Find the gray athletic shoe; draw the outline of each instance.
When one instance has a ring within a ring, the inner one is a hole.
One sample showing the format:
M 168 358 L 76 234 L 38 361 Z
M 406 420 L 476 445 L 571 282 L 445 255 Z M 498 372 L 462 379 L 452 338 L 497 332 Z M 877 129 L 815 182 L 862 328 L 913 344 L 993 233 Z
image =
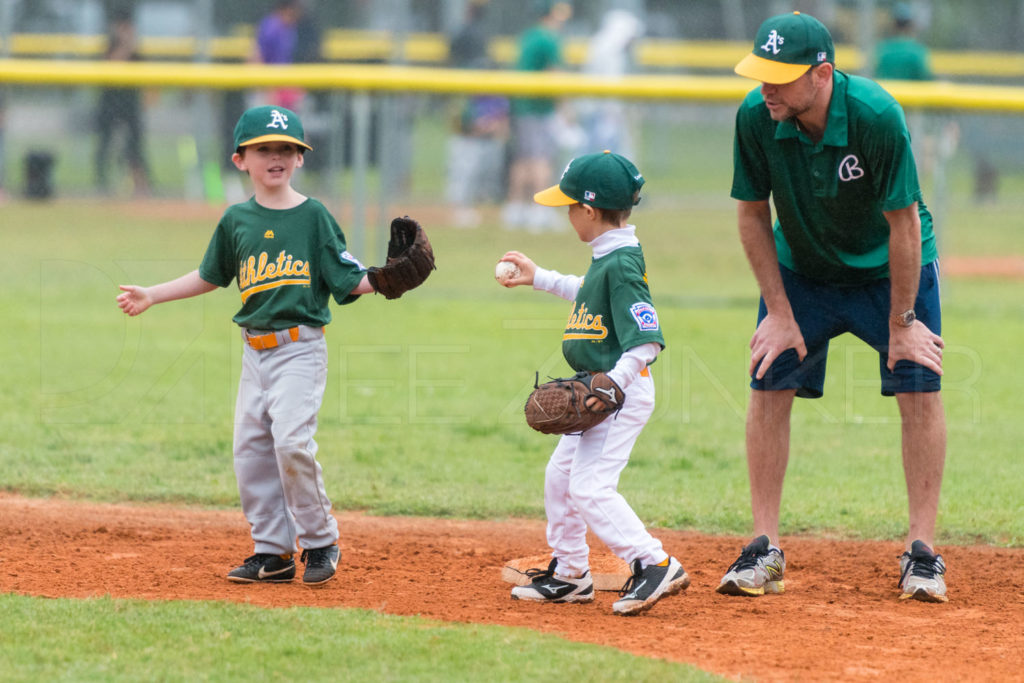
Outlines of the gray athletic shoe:
M 245 559 L 243 564 L 230 571 L 227 575 L 228 580 L 237 583 L 284 583 L 292 581 L 295 576 L 295 562 L 292 556 L 283 557 L 273 554 L 257 553 Z
M 689 586 L 689 577 L 676 558 L 670 557 L 666 566 L 654 565 L 642 566 L 639 559 L 632 561 L 632 575 L 620 591 L 620 599 L 613 603 L 613 613 L 622 616 L 633 616 L 648 610 L 663 597 L 677 594 Z
M 593 581 L 589 571 L 585 572 L 583 576 L 578 578 L 563 577 L 556 575 L 555 570 L 557 559 L 553 559 L 546 570 L 537 568 L 527 570 L 526 575 L 532 579 L 530 584 L 514 587 L 511 592 L 511 598 L 515 600 L 526 600 L 539 602 L 562 603 L 588 603 L 593 601 L 594 597 Z
M 765 534 L 755 539 L 743 549 L 739 557 L 728 569 L 717 590 L 720 594 L 756 597 L 766 593 L 779 594 L 784 593 L 784 583 L 785 559 L 782 550 L 770 546 L 770 538 Z
M 900 559 L 901 574 L 899 583 L 902 593 L 899 599 L 914 599 L 927 602 L 947 602 L 946 587 L 943 576 L 946 568 L 943 558 L 921 541 L 916 539 L 912 544 L 910 552 L 904 552 Z
M 323 584 L 334 577 L 340 556 L 340 551 L 336 543 L 322 548 L 303 550 L 301 557 L 306 566 L 303 577 L 303 583 L 308 586 Z

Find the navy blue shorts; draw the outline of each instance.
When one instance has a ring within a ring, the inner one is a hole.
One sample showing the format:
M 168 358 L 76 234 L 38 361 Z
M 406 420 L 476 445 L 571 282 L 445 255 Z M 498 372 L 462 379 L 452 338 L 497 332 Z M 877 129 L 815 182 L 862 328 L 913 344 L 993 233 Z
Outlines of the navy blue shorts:
M 761 380 L 752 377 L 751 388 L 759 390 L 783 390 L 796 389 L 798 397 L 819 398 L 823 393 L 829 339 L 849 331 L 878 351 L 882 394 L 887 396 L 907 392 L 933 392 L 941 389 L 940 375 L 918 364 L 905 360 L 897 361 L 893 373 L 887 369 L 887 355 L 890 309 L 890 282 L 888 278 L 862 286 L 840 286 L 816 281 L 797 274 L 780 264 L 783 284 L 808 352 L 804 361 L 800 363 L 796 349 L 787 349 L 777 358 Z M 941 335 L 938 261 L 922 266 L 918 293 L 914 308 L 917 316 L 932 332 Z M 762 297 L 759 307 L 758 324 L 766 316 L 766 307 Z

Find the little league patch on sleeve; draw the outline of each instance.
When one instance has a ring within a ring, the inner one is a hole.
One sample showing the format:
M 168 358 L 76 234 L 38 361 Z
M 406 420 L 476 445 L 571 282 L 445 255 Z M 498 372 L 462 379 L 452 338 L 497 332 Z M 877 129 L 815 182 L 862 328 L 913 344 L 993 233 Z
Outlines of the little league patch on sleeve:
M 339 258 L 343 261 L 347 261 L 353 263 L 362 269 L 366 269 L 364 265 L 355 257 L 349 252 L 346 250 L 339 253 Z
M 655 331 L 659 330 L 659 323 L 656 311 L 651 303 L 643 302 L 638 302 L 630 306 L 630 312 L 641 331 Z

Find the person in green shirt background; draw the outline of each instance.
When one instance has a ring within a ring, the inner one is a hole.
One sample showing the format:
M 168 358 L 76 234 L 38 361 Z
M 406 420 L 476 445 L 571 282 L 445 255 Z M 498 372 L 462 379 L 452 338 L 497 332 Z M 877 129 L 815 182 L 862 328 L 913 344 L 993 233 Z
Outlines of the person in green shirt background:
M 906 80 L 933 80 L 933 75 L 930 64 L 929 49 L 915 37 L 916 28 L 911 7 L 907 3 L 899 2 L 893 6 L 892 13 L 893 24 L 891 36 L 877 44 L 874 59 L 874 77 L 881 79 Z
M 553 225 L 550 213 L 532 203 L 532 196 L 550 184 L 554 172 L 555 158 L 559 148 L 556 136 L 556 100 L 549 97 L 516 97 L 511 102 L 511 142 L 507 200 L 502 211 L 502 221 L 507 228 L 514 229 L 524 228 L 541 231 Z M 558 32 L 573 13 L 568 3 L 549 0 L 536 0 L 532 4 L 540 19 L 520 36 L 517 71 L 540 72 L 555 69 L 562 65 L 561 37 Z
M 909 527 L 898 582 L 902 598 L 946 602 L 945 561 L 932 550 L 946 446 L 945 414 L 940 392 L 943 348 L 936 247 L 931 218 L 922 198 L 904 115 L 899 103 L 873 81 L 836 70 L 832 37 L 826 27 L 809 15 L 796 12 L 768 18 L 758 31 L 752 51 L 734 68 L 738 74 L 762 83 L 743 100 L 736 117 L 732 197 L 737 200 L 740 239 L 761 293 L 757 326 L 750 343 L 751 396 L 747 414 L 746 441 L 755 537 L 723 577 L 717 591 L 729 595 L 754 596 L 784 591 L 785 557 L 779 545 L 779 514 L 790 441 L 790 418 L 794 397 L 817 398 L 823 393 L 829 339 L 849 331 L 878 351 L 882 394 L 896 396 L 902 423 L 902 451 L 909 506 Z

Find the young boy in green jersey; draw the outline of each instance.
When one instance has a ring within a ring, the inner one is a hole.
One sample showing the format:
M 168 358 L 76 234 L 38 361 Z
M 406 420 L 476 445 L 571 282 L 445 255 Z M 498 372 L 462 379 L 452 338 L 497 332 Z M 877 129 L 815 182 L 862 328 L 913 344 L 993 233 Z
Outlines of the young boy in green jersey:
M 227 574 L 228 580 L 239 583 L 289 583 L 295 576 L 296 537 L 305 565 L 303 584 L 319 585 L 334 577 L 339 559 L 338 530 L 324 486 L 314 435 L 327 377 L 327 349 L 323 329 L 331 320 L 328 297 L 343 305 L 355 301 L 359 295 L 375 291 L 365 267 L 348 252 L 341 229 L 323 204 L 296 191 L 291 184 L 293 173 L 303 165 L 305 151 L 313 149 L 304 141 L 304 130 L 297 115 L 283 107 L 261 106 L 246 111 L 235 126 L 233 163 L 252 180 L 254 195 L 248 201 L 228 207 L 221 219 L 199 268 L 177 279 L 150 287 L 123 285 L 116 302 L 127 315 L 137 316 L 154 304 L 199 295 L 230 284 L 236 277 L 243 305 L 232 320 L 240 326 L 245 345 L 236 406 L 234 437 L 234 466 L 243 510 L 251 527 L 255 553 Z
M 579 238 L 594 250 L 590 267 L 583 278 L 543 269 L 519 251 L 506 252 L 501 260 L 516 263 L 521 274 L 502 283 L 508 287 L 527 285 L 574 302 L 562 340 L 563 355 L 575 371 L 604 372 L 626 393 L 620 412 L 583 433 L 561 436 L 548 464 L 545 477 L 545 507 L 548 519 L 547 536 L 553 558 L 547 570 L 536 570 L 531 585 L 513 587 L 511 598 L 544 602 L 591 602 L 594 597 L 586 539 L 587 527 L 631 568 L 632 574 L 612 608 L 616 615 L 636 615 L 652 607 L 660 598 L 678 593 L 689 585 L 689 578 L 677 559 L 668 555 L 615 488 L 635 442 L 654 409 L 655 389 L 648 367 L 665 346 L 648 286 L 644 257 L 633 226 L 627 223 L 645 180 L 635 166 L 624 157 L 606 152 L 578 157 L 567 165 L 559 184 L 535 194 L 534 201 L 545 206 L 568 206 L 568 217 Z

